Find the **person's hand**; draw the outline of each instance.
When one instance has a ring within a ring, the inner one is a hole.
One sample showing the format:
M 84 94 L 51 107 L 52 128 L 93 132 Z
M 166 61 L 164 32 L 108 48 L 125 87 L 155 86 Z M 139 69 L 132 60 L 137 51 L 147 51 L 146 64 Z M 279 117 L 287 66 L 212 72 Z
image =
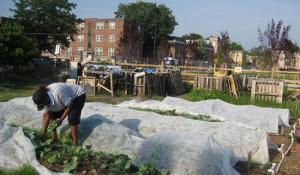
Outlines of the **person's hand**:
M 61 119 L 57 119 L 56 122 L 57 126 L 55 127 L 58 127 L 62 124 L 62 120 Z

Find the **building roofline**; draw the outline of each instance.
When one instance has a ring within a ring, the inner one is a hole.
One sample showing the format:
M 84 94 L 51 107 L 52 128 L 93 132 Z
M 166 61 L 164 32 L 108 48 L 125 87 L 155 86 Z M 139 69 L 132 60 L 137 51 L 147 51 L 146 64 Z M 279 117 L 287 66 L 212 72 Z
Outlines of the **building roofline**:
M 119 20 L 124 20 L 124 18 L 83 18 L 83 20 L 116 20 L 114 21 Z

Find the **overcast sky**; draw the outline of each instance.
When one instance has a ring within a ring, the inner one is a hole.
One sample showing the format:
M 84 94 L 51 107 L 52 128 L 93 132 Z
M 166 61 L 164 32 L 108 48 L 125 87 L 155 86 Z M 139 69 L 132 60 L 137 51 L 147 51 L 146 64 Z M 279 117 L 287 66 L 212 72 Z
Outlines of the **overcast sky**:
M 284 25 L 291 25 L 290 37 L 294 42 L 296 41 L 300 46 L 300 0 L 152 0 L 151 2 L 155 2 L 158 4 L 164 4 L 172 10 L 178 24 L 175 28 L 173 35 L 178 36 L 192 32 L 201 34 L 205 37 L 212 35 L 219 35 L 221 31 L 228 31 L 230 37 L 232 41 L 240 42 L 244 48 L 249 49 L 258 46 L 258 36 L 257 32 L 258 28 L 265 29 L 267 24 L 271 21 L 272 18 L 277 21 L 281 19 L 284 21 Z M 120 3 L 124 3 L 137 2 L 133 0 L 72 0 L 70 1 L 78 4 L 74 12 L 81 18 L 89 17 L 104 18 L 112 18 Z M 0 16 L 12 16 L 13 14 L 9 10 L 9 8 L 14 8 L 14 3 L 10 0 L 0 0 Z

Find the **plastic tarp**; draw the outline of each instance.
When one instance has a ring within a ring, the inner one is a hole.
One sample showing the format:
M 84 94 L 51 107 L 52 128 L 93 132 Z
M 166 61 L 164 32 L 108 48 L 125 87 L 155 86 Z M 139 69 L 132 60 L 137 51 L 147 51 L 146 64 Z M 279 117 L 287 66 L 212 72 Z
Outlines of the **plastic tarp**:
M 268 145 L 271 144 L 267 133 L 261 130 L 242 127 L 242 126 L 227 122 L 208 122 L 190 119 L 179 116 L 165 116 L 156 113 L 136 110 L 125 107 L 124 103 L 119 106 L 115 106 L 108 104 L 95 102 L 93 103 L 86 103 L 83 113 L 88 114 L 88 116 L 98 113 L 100 113 L 107 118 L 111 120 L 119 123 L 138 132 L 144 137 L 148 138 L 162 132 L 187 132 L 197 134 L 209 134 L 223 146 L 231 148 L 236 156 L 236 161 L 240 160 L 245 161 L 250 160 L 262 163 L 268 163 L 269 161 Z M 132 104 L 132 101 L 128 102 Z
M 150 160 L 160 169 L 172 169 L 171 173 L 176 175 L 193 174 L 204 175 L 208 174 L 221 175 L 235 175 L 240 174 L 231 167 L 236 163 L 231 161 L 232 154 L 232 150 L 225 148 L 216 141 L 212 136 L 208 135 L 198 135 L 200 134 L 166 132 L 157 134 L 145 140 L 139 148 L 138 153 L 138 160 L 140 163 L 144 163 Z
M 157 110 L 164 111 L 171 110 L 175 110 L 175 113 L 180 114 L 185 113 L 195 115 L 207 115 L 215 119 L 220 119 L 218 120 L 229 122 L 246 127 L 255 129 L 259 129 L 265 131 L 269 133 L 278 133 L 278 127 L 283 125 L 284 126 L 289 126 L 289 120 L 291 116 L 288 109 L 279 109 L 267 108 L 259 107 L 251 105 L 235 105 L 227 103 L 221 100 L 208 100 L 196 102 L 190 102 L 180 98 L 171 97 L 167 97 L 162 101 L 157 101 L 151 100 L 142 102 L 138 100 L 134 100 L 120 104 L 119 106 L 123 106 L 140 108 Z
M 92 145 L 92 149 L 116 153 L 123 153 L 128 155 L 137 163 L 147 161 L 150 154 L 153 154 L 153 148 L 149 145 L 156 145 L 163 150 L 169 147 L 170 151 L 159 155 L 160 160 L 156 161 L 155 166 L 170 169 L 173 174 L 182 174 L 183 168 L 180 162 L 189 162 L 189 164 L 185 164 L 184 174 L 202 174 L 202 172 L 208 172 L 204 174 L 234 174 L 237 172 L 231 168 L 238 160 L 248 160 L 251 155 L 251 160 L 266 163 L 269 161 L 268 147 L 268 136 L 264 131 L 247 128 L 228 122 L 208 122 L 193 120 L 178 116 L 164 116 L 152 112 L 138 111 L 125 107 L 96 102 L 91 103 L 86 103 L 83 109 L 79 135 L 81 143 Z M 31 100 L 31 97 L 14 99 L 8 102 L 0 103 L 0 118 L 10 123 L 22 126 L 33 127 L 37 128 L 41 127 L 42 113 L 37 111 Z M 67 122 L 64 122 L 60 130 L 62 132 L 68 129 Z M 207 166 L 200 166 L 198 162 L 202 162 L 207 161 Z M 217 167 L 215 172 L 210 169 L 213 165 Z M 183 145 L 177 148 L 176 144 Z M 215 155 L 215 159 L 209 157 Z M 199 170 L 198 166 L 202 167 Z

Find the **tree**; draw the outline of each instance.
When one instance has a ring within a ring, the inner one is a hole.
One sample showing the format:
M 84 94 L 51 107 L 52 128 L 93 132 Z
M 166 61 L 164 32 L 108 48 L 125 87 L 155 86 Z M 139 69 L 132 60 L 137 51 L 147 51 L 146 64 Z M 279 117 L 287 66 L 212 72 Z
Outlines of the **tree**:
M 142 48 L 143 42 L 143 30 L 141 25 L 134 21 L 130 21 L 126 20 L 124 25 L 124 29 L 118 42 L 118 52 L 120 56 L 121 56 L 126 60 L 131 57 L 132 58 L 137 58 L 140 56 Z
M 18 1 L 14 0 L 16 9 L 11 9 L 14 13 L 14 17 L 18 23 L 24 26 L 24 32 L 29 35 L 34 41 L 39 50 L 40 51 L 47 50 L 51 52 L 54 50 L 56 44 L 60 44 L 63 46 L 68 47 L 70 43 L 69 36 L 71 40 L 74 40 L 73 37 L 77 32 L 76 24 L 80 21 L 71 11 L 76 7 L 76 4 L 67 2 L 69 0 L 50 0 L 46 1 L 42 0 L 20 0 Z
M 183 39 L 188 40 L 198 40 L 203 38 L 204 37 L 199 34 L 195 33 L 189 33 L 191 34 L 186 34 L 182 36 Z
M 230 44 L 230 49 L 234 51 L 244 51 L 244 49 L 240 43 L 232 42 Z
M 202 35 L 195 33 L 189 33 L 191 34 L 186 34 L 182 36 L 183 39 L 188 40 L 187 45 L 187 50 L 189 57 L 198 59 L 203 60 L 208 59 L 209 47 L 208 43 L 206 41 Z
M 276 23 L 273 18 L 270 25 L 269 23 L 267 27 L 264 32 L 259 29 L 258 28 L 258 33 L 259 35 L 258 39 L 260 43 L 260 51 L 262 56 L 263 62 L 268 64 L 271 68 L 272 72 L 272 78 L 274 78 L 276 67 L 277 66 L 280 59 L 281 54 L 288 54 L 293 55 L 293 56 L 289 57 L 289 59 L 294 59 L 294 48 L 293 43 L 290 41 L 289 36 L 289 32 L 291 27 L 290 25 L 286 26 L 283 25 L 283 21 L 281 19 L 276 25 Z
M 230 43 L 230 39 L 227 31 L 223 32 L 220 32 L 221 36 L 219 40 L 219 43 L 217 53 L 217 62 L 220 64 L 225 64 L 225 68 L 227 68 L 228 64 L 229 66 L 231 62 L 230 57 L 231 46 Z
M 12 22 L 8 22 L 6 23 L 0 23 L 0 65 L 4 67 L 11 66 L 14 68 L 18 68 L 22 66 L 26 65 L 31 58 L 36 55 L 37 51 L 31 38 L 27 37 L 23 32 L 23 27 L 20 25 L 16 23 Z
M 168 37 L 173 31 L 177 23 L 174 15 L 173 17 L 172 12 L 169 8 L 162 4 L 158 5 L 156 3 L 152 3 L 148 2 L 139 1 L 134 3 L 124 4 L 119 4 L 118 9 L 115 13 L 117 18 L 124 18 L 130 20 L 136 21 L 143 25 L 144 32 L 144 36 L 143 41 L 144 41 L 143 48 L 143 52 L 144 56 L 149 56 L 155 54 L 156 50 L 156 46 L 160 43 L 160 41 Z

